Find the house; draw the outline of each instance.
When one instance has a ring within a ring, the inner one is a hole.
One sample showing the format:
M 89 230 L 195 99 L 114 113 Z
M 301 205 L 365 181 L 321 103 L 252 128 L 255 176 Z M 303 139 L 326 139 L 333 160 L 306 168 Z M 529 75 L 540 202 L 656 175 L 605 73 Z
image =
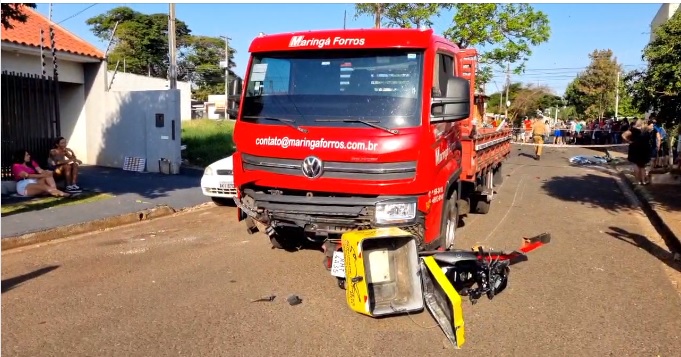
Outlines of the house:
M 126 157 L 144 158 L 147 162 L 146 171 L 159 172 L 157 161 L 163 159 L 170 160 L 174 167 L 173 172 L 179 172 L 180 156 L 180 92 L 176 90 L 154 90 L 148 91 L 110 90 L 105 53 L 58 25 L 52 23 L 43 15 L 25 6 L 22 11 L 29 17 L 25 23 L 12 21 L 13 29 L 3 29 L 1 33 L 1 61 L 2 81 L 1 85 L 2 109 L 2 180 L 12 180 L 10 171 L 13 153 L 18 150 L 29 150 L 40 165 L 45 165 L 49 150 L 57 137 L 63 136 L 80 159 L 86 164 L 121 168 Z M 54 50 L 51 45 L 50 28 L 54 35 Z
M 661 25 L 668 21 L 681 7 L 679 3 L 665 3 L 660 6 L 660 8 L 653 19 L 650 25 L 650 42 L 654 41 L 655 37 L 655 30 Z
M 51 48 L 49 21 L 37 12 L 29 8 L 24 8 L 29 16 L 26 23 L 11 22 L 14 28 L 1 30 L 2 107 L 2 179 L 7 177 L 13 151 L 24 148 L 28 150 L 41 162 L 45 159 L 54 139 L 59 136 L 65 136 L 73 149 L 82 157 L 86 149 L 84 141 L 71 139 L 85 136 L 85 128 L 80 119 L 87 115 L 84 109 L 86 96 L 86 76 L 97 71 L 104 59 L 104 54 L 94 46 L 77 37 L 58 25 L 53 26 L 57 62 L 57 68 L 55 72 Z

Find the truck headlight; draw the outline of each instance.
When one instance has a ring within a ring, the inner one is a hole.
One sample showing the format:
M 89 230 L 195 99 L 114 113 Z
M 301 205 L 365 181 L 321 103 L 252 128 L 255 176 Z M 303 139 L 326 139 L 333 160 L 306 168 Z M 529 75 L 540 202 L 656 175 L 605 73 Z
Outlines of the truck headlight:
M 213 175 L 213 169 L 209 166 L 207 167 L 206 167 L 204 171 L 204 175 L 211 176 L 209 175 Z
M 388 201 L 386 202 L 377 203 L 375 209 L 375 220 L 377 224 L 406 223 L 414 220 L 416 216 L 416 209 L 417 205 L 415 201 L 410 202 L 400 201 Z

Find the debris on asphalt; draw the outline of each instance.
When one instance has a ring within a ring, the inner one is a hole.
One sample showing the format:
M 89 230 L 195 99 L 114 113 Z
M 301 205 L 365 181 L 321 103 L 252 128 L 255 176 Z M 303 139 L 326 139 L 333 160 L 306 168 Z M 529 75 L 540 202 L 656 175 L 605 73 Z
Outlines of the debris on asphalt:
M 276 295 L 270 295 L 258 299 L 252 300 L 250 301 L 253 302 L 272 302 L 276 297 Z
M 290 295 L 287 299 L 287 303 L 288 301 L 289 305 L 294 306 L 302 303 L 302 299 L 296 295 Z
M 606 157 L 596 156 L 574 156 L 569 159 L 569 162 L 574 165 L 597 165 L 606 164 L 608 161 Z

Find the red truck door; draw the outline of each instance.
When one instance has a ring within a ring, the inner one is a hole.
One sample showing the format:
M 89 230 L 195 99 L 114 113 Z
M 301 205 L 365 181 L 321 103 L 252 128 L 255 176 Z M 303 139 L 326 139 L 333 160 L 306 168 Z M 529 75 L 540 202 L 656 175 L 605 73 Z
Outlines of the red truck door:
M 444 238 L 443 244 L 445 249 L 450 247 L 454 239 L 454 232 L 446 233 L 449 229 L 447 224 L 449 215 L 458 215 L 451 210 L 456 209 L 456 202 L 458 198 L 458 181 L 461 171 L 462 158 L 461 143 L 461 125 L 468 120 L 447 120 L 431 123 L 431 130 L 434 136 L 433 153 L 435 164 L 434 183 L 429 193 L 432 214 L 427 215 L 426 226 L 430 228 L 426 230 L 426 241 L 432 241 L 439 237 Z M 456 76 L 455 49 L 444 44 L 438 42 L 433 59 L 432 99 L 446 98 L 453 93 L 447 93 L 448 81 Z M 432 115 L 442 114 L 443 107 L 432 107 Z M 457 195 L 453 194 L 457 189 Z

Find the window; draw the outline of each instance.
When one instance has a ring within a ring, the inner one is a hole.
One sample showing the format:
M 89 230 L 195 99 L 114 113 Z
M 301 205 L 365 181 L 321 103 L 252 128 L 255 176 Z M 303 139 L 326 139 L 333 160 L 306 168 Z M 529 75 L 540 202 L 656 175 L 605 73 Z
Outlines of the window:
M 446 97 L 448 79 L 454 77 L 454 70 L 453 66 L 454 62 L 454 58 L 446 54 L 441 53 L 437 53 L 436 56 L 434 69 L 433 92 L 433 97 Z
M 277 124 L 277 121 L 266 120 L 266 116 L 294 120 L 296 125 L 368 127 L 361 123 L 345 121 L 341 119 L 356 119 L 368 121 L 389 128 L 411 127 L 420 125 L 422 62 L 424 52 L 411 50 L 373 50 L 327 51 L 308 51 L 282 52 L 254 56 L 249 76 L 243 111 L 243 119 L 264 124 Z

